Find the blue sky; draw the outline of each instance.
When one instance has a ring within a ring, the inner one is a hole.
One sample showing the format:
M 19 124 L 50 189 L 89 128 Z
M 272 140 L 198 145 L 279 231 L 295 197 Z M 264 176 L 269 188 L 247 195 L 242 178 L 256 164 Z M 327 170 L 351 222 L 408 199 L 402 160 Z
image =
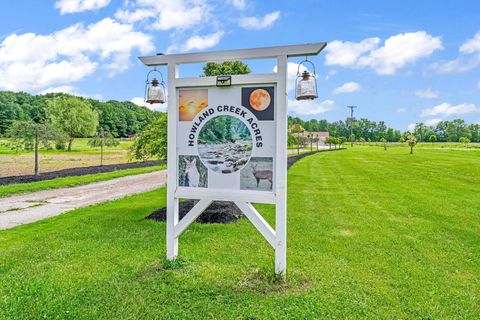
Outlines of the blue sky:
M 292 1 L 226 0 L 222 1 L 196 0 L 47 0 L 2 1 L 0 13 L 0 90 L 23 90 L 34 94 L 52 91 L 61 91 L 102 99 L 132 100 L 141 103 L 147 69 L 135 57 L 160 52 L 169 53 L 270 46 L 327 41 L 329 46 L 318 56 L 310 59 L 315 63 L 318 76 L 319 98 L 313 102 L 297 103 L 291 95 L 290 114 L 306 119 L 314 118 L 332 120 L 345 119 L 348 113 L 347 105 L 357 104 L 356 116 L 385 121 L 390 126 L 404 131 L 415 122 L 434 124 L 439 121 L 460 118 L 476 123 L 480 122 L 480 1 L 455 1 Z M 275 66 L 275 61 L 248 61 L 254 72 L 271 72 Z M 181 75 L 196 76 L 202 71 L 199 64 L 181 69 Z M 292 59 L 290 65 L 292 76 L 300 59 Z

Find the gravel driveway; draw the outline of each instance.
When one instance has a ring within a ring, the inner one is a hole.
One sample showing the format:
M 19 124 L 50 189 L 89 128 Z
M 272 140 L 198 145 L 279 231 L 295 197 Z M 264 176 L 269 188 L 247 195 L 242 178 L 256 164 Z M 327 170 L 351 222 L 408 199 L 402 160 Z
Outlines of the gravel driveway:
M 128 176 L 101 182 L 88 184 L 75 187 L 46 190 L 15 196 L 0 198 L 0 230 L 11 228 L 19 225 L 33 222 L 61 214 L 68 211 L 95 204 L 124 197 L 133 194 L 146 192 L 164 186 L 166 182 L 166 171 L 163 170 L 150 173 Z

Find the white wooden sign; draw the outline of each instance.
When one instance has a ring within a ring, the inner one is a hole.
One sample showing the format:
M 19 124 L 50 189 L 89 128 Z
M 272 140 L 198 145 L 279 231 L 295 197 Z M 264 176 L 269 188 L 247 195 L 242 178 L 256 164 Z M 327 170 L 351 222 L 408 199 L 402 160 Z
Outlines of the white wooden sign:
M 167 213 L 167 259 L 174 260 L 178 254 L 178 237 L 214 200 L 233 201 L 275 250 L 275 272 L 285 277 L 286 269 L 287 183 L 286 179 L 287 163 L 287 57 L 297 56 L 316 55 L 325 47 L 325 43 L 200 53 L 140 57 L 141 61 L 149 66 L 168 65 L 168 108 Z M 180 64 L 214 62 L 266 58 L 277 58 L 277 72 L 268 74 L 234 75 L 231 79 L 231 87 L 217 87 L 216 77 L 183 78 L 178 77 Z M 267 203 L 276 205 L 276 230 L 272 228 L 251 203 Z M 181 198 L 200 199 L 187 215 L 179 222 L 179 202 Z

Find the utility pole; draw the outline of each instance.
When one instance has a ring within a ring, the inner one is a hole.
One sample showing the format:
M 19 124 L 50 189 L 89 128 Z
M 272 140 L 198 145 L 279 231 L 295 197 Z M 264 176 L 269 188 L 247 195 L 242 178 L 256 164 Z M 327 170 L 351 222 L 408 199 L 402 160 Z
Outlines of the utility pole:
M 353 105 L 351 106 L 347 106 L 348 109 L 349 107 L 351 111 L 350 124 L 350 137 L 351 147 L 353 147 L 353 142 L 352 138 L 353 130 L 353 117 L 354 109 L 358 107 L 357 106 L 353 106 Z

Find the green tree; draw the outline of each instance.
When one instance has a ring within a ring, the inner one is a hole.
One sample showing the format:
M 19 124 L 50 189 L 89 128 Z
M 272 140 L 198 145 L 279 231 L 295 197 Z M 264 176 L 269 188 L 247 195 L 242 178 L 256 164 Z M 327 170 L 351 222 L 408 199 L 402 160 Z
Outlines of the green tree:
M 290 148 L 294 146 L 297 142 L 297 141 L 296 137 L 289 133 L 288 135 L 288 139 L 287 142 L 289 148 L 290 146 Z
M 413 149 L 417 143 L 417 139 L 416 138 L 413 134 L 409 134 L 407 137 L 407 142 L 410 148 L 410 154 L 413 154 Z
M 427 126 L 425 126 L 425 124 L 421 122 L 417 123 L 416 123 L 413 134 L 416 136 L 419 142 L 423 142 L 425 141 L 427 136 L 428 130 Z
M 460 137 L 459 142 L 464 144 L 466 146 L 471 142 L 469 138 L 465 137 Z
M 232 124 L 232 118 L 230 117 L 225 117 L 225 122 L 224 129 L 225 127 L 224 139 L 230 141 L 234 138 L 232 133 L 233 129 Z
M 94 135 L 99 122 L 97 112 L 93 110 L 91 104 L 87 101 L 81 98 L 64 96 L 65 97 L 57 97 L 48 101 L 47 106 L 47 118 L 56 129 L 62 132 L 67 136 L 68 142 L 68 146 L 67 150 L 71 152 L 72 145 L 75 138 L 84 137 L 88 137 Z
M 7 146 L 13 150 L 23 150 L 34 151 L 34 174 L 39 176 L 39 148 L 41 144 L 46 148 L 50 148 L 50 140 L 55 139 L 56 133 L 55 129 L 44 123 L 36 123 L 30 120 L 28 121 L 21 121 L 15 120 L 6 132 L 6 136 L 11 139 L 7 142 Z
M 324 141 L 328 144 L 329 144 L 330 149 L 332 144 L 334 145 L 334 149 L 336 149 L 338 144 L 340 143 L 339 138 L 333 136 L 329 136 L 330 137 L 326 138 L 326 141 Z
M 471 124 L 469 127 L 469 128 L 471 132 L 471 141 L 474 142 L 480 142 L 480 124 Z
M 154 122 L 147 126 L 143 132 L 139 134 L 130 149 L 130 154 L 132 158 L 144 161 L 153 157 L 155 157 L 160 160 L 166 160 L 167 156 L 167 113 L 161 113 L 159 117 Z
M 355 134 L 352 133 L 350 136 L 350 140 L 351 146 L 352 148 L 355 141 Z
M 466 125 L 464 120 L 460 119 L 456 119 L 452 121 L 447 121 L 446 133 L 447 137 L 447 141 L 454 142 L 455 142 L 459 141 L 460 137 L 465 137 L 469 138 L 471 137 L 471 133 L 469 127 Z
M 430 134 L 429 140 L 432 144 L 437 141 L 437 139 L 436 135 L 432 134 L 431 136 Z
M 203 76 L 211 76 L 228 75 L 249 74 L 251 71 L 247 64 L 240 61 L 226 61 L 221 63 L 210 62 L 206 63 L 203 67 Z
M 383 145 L 385 152 L 387 149 L 387 139 L 383 137 L 380 139 L 380 141 Z
M 119 143 L 117 139 L 115 139 L 111 133 L 101 130 L 91 139 L 87 142 L 92 148 L 96 147 L 100 147 L 101 155 L 100 162 L 100 166 L 103 166 L 103 162 L 104 148 L 105 147 L 117 146 Z

